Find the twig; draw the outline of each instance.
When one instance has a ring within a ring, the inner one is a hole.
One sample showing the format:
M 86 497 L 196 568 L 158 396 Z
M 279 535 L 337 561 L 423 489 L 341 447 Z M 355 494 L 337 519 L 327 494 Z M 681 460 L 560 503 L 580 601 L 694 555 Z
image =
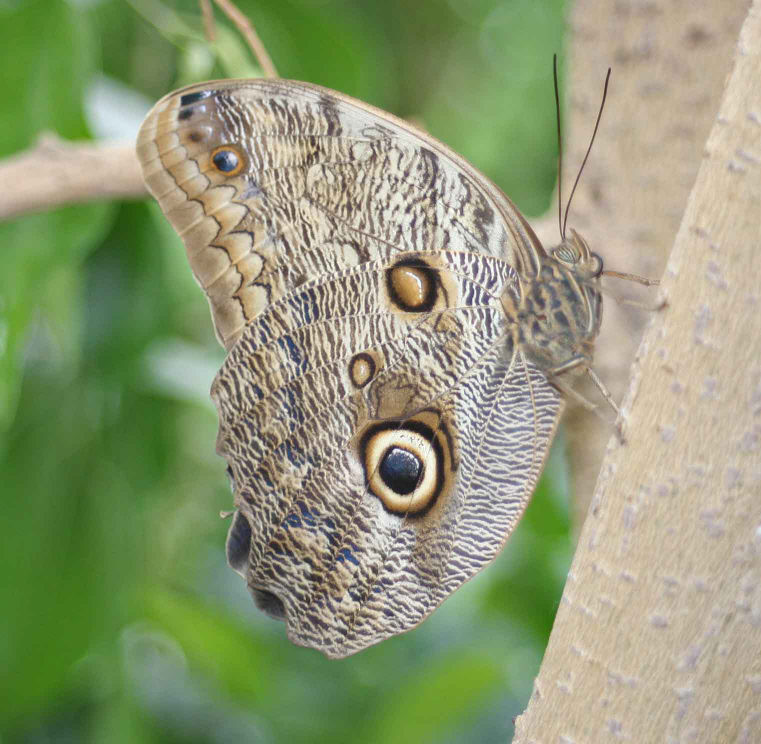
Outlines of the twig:
M 256 33 L 254 27 L 246 16 L 229 0 L 214 0 L 219 7 L 235 25 L 247 41 L 267 78 L 278 78 L 278 73 L 264 45 Z
M 215 27 L 212 8 L 210 0 L 200 0 L 200 4 L 201 8 L 204 25 L 205 33 L 210 42 L 214 42 L 216 37 Z
M 9 186 L 0 190 L 0 219 L 9 219 L 26 213 L 44 211 L 61 205 L 117 198 L 142 198 L 146 192 L 132 142 L 67 142 L 48 132 L 42 136 L 33 148 L 0 161 L 0 183 Z

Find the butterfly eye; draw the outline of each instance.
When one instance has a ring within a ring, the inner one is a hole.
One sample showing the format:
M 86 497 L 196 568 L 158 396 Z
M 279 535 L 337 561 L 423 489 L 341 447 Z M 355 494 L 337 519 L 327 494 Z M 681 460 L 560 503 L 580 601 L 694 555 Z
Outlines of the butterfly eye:
M 592 278 L 598 278 L 602 274 L 603 268 L 603 263 L 602 259 L 599 255 L 595 253 L 591 253 L 590 256 L 591 260 L 593 263 L 594 267 L 591 271 Z
M 555 258 L 563 263 L 572 265 L 577 263 L 579 261 L 580 255 L 573 245 L 566 243 L 562 243 L 552 252 Z
M 231 176 L 237 175 L 243 169 L 244 159 L 238 150 L 232 146 L 228 145 L 218 147 L 212 151 L 211 157 L 211 161 L 216 170 L 224 175 Z

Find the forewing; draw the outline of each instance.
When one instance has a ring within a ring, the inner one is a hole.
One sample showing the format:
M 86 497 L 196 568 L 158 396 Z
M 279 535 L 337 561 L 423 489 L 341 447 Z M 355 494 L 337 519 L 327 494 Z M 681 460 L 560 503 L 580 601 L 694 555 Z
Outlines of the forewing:
M 139 132 L 137 150 L 147 185 L 184 242 L 193 272 L 208 297 L 218 338 L 229 350 L 249 323 L 264 307 L 311 278 L 377 259 L 385 260 L 406 251 L 468 250 L 501 257 L 520 273 L 536 272 L 541 247 L 519 212 L 497 188 L 450 149 L 405 122 L 351 98 L 312 85 L 282 80 L 213 81 L 183 89 L 163 98 L 148 115 Z M 227 148 L 235 155 L 237 164 L 229 173 L 221 172 L 214 158 Z

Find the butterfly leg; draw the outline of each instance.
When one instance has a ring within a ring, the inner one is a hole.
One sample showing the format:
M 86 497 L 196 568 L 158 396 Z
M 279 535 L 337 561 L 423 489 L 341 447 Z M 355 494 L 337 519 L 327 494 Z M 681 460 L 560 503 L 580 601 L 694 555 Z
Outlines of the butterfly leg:
M 587 366 L 585 370 L 605 399 L 615 412 L 617 417 L 620 415 L 620 410 L 617 404 L 614 400 L 610 392 L 602 381 L 592 368 Z
M 633 307 L 650 312 L 658 312 L 664 309 L 668 304 L 667 299 L 662 299 L 655 304 L 650 304 L 645 302 L 641 302 L 633 299 L 623 297 L 605 287 L 601 287 L 600 291 L 604 294 L 610 297 L 619 305 Z
M 656 286 L 660 285 L 660 279 L 653 279 L 630 273 L 608 270 L 604 270 L 601 275 L 609 276 L 638 283 L 644 286 Z
M 561 375 L 582 366 L 584 370 L 594 383 L 604 398 L 614 411 L 618 420 L 620 420 L 620 409 L 602 380 L 587 363 L 587 359 L 582 354 L 573 357 L 563 364 L 550 371 L 551 379 L 554 385 L 570 398 L 574 400 L 585 408 L 594 412 L 602 419 L 606 420 L 596 405 L 592 403 L 566 383 L 562 381 Z M 616 431 L 620 441 L 624 442 L 623 436 L 620 425 L 616 423 Z

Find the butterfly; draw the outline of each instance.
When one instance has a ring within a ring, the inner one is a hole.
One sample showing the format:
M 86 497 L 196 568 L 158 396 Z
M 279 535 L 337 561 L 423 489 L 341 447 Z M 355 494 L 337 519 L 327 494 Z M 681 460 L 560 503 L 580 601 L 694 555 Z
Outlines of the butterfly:
M 192 271 L 207 296 L 216 333 L 228 354 L 210 389 L 219 417 L 217 452 L 226 460 L 236 505 L 226 547 L 229 565 L 243 576 L 258 608 L 283 620 L 290 640 L 338 659 L 416 626 L 460 586 L 492 561 L 513 531 L 535 488 L 562 410 L 566 377 L 589 369 L 602 314 L 601 259 L 574 230 L 555 247 L 546 250 L 512 201 L 457 153 L 405 121 L 342 94 L 310 84 L 277 79 L 210 81 L 171 93 L 156 104 L 140 128 L 137 150 L 146 183 L 185 245 Z

